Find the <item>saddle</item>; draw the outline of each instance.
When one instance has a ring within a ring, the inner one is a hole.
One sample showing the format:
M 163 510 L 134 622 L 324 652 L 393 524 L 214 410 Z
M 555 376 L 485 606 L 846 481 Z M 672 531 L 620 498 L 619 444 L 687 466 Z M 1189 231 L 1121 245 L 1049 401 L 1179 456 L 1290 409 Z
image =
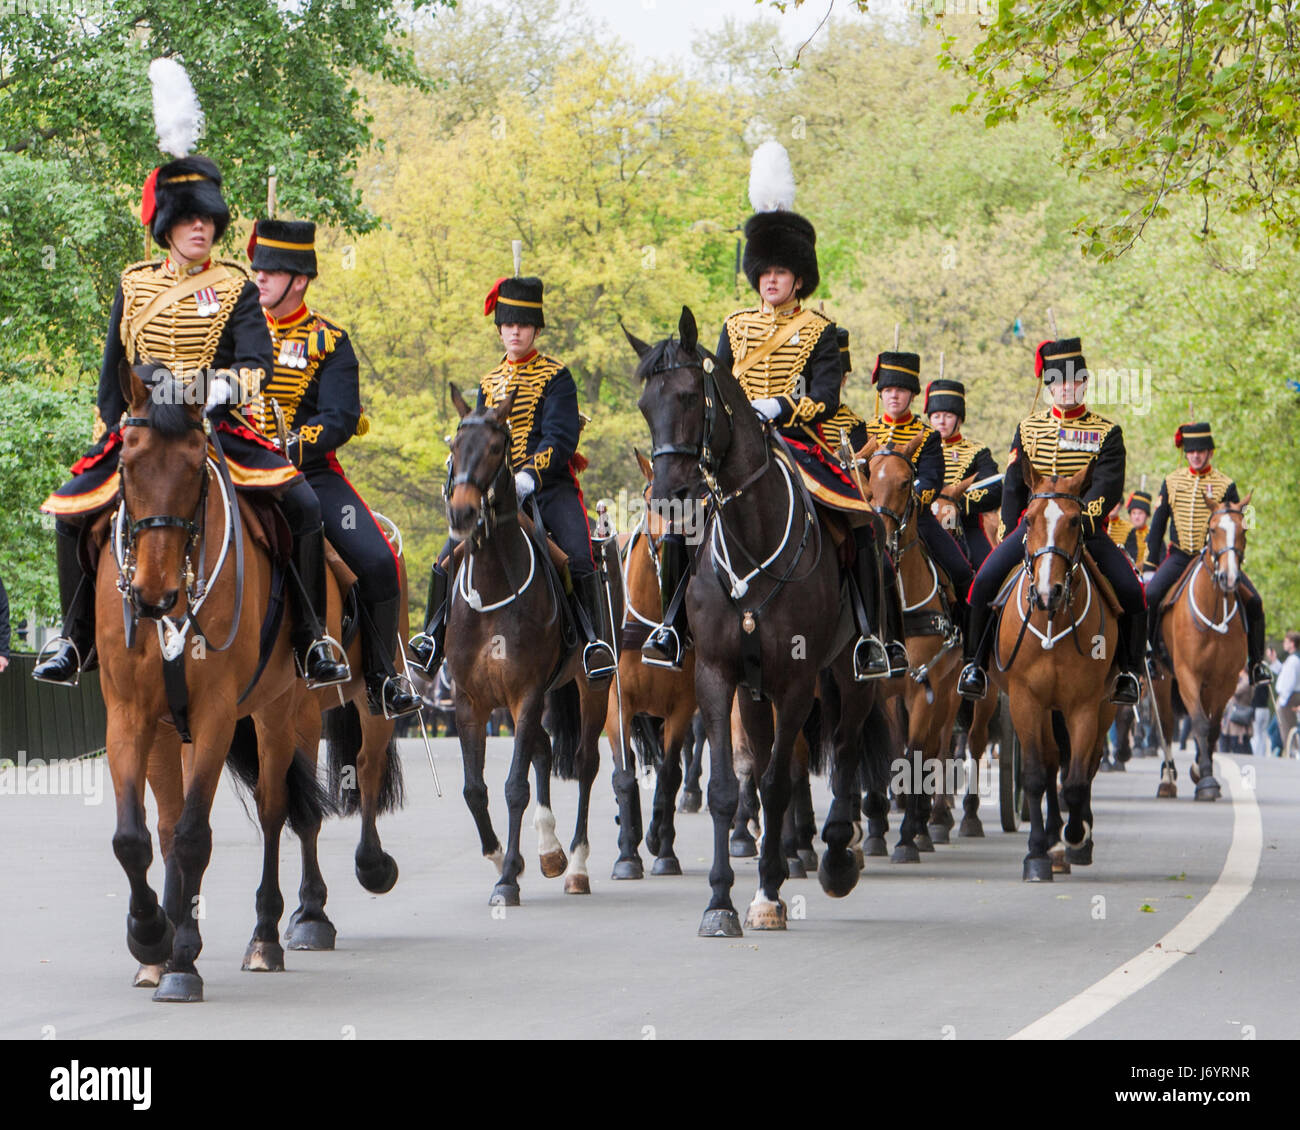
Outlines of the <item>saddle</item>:
M 1090 580 L 1113 617 L 1118 619 L 1122 613 L 1122 608 L 1110 582 L 1103 574 L 1089 552 L 1085 549 L 1083 553 L 1083 562 Z M 1007 575 L 990 607 L 1000 612 L 1004 608 L 1022 573 L 1022 568 L 1018 566 Z

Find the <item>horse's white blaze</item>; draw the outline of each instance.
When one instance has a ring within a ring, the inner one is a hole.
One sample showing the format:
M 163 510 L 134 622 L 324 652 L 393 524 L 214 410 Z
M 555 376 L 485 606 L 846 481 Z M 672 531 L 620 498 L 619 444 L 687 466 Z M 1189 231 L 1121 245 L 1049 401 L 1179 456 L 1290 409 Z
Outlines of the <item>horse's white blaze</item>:
M 563 849 L 555 834 L 556 820 L 550 807 L 538 805 L 534 819 L 534 825 L 539 834 L 539 854 L 547 855 Z
M 1226 537 L 1228 549 L 1233 552 L 1224 553 L 1226 564 L 1224 568 L 1225 579 L 1229 588 L 1235 587 L 1238 579 L 1238 554 L 1235 547 L 1236 524 L 1232 519 L 1231 515 L 1226 513 L 1219 518 L 1217 525 Z
M 1045 553 L 1039 560 L 1037 586 L 1040 599 L 1046 604 L 1051 592 L 1051 565 L 1055 555 Z M 1045 512 L 1047 523 L 1047 547 L 1055 548 L 1057 527 L 1065 513 L 1055 500 L 1050 500 Z
M 565 873 L 566 877 L 573 875 L 588 875 L 587 862 L 589 855 L 589 845 L 583 844 L 574 849 Z
M 504 850 L 499 846 L 495 851 L 485 854 L 484 858 L 493 864 L 497 871 L 498 875 L 502 874 L 503 868 Z

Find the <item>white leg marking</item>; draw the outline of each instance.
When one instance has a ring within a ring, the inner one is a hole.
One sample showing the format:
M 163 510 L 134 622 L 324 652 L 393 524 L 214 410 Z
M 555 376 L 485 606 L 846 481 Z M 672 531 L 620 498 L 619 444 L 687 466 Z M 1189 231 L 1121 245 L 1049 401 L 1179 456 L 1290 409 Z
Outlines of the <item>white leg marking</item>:
M 534 826 L 539 834 L 539 854 L 544 856 L 553 853 L 558 850 L 562 850 L 562 846 L 555 834 L 556 820 L 552 810 L 548 807 L 539 805 L 536 810 L 534 818 Z
M 498 874 L 502 873 L 503 869 L 504 849 L 499 846 L 495 851 L 485 854 L 484 858 L 493 864 Z
M 587 862 L 589 855 L 589 845 L 583 844 L 574 849 L 565 873 L 566 877 L 573 875 L 588 875 Z

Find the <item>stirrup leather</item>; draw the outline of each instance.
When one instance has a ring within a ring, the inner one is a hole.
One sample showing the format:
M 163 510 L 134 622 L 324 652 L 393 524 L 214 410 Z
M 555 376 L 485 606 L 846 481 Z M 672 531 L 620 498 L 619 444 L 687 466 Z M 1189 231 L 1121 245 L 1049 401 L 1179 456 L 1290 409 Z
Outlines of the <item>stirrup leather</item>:
M 74 640 L 67 636 L 58 636 L 47 642 L 38 652 L 32 679 L 52 685 L 74 688 L 78 686 L 81 672 L 84 664 L 84 659 Z M 76 659 L 76 664 L 70 680 L 59 680 L 44 678 L 35 673 L 44 663 L 54 658 L 54 654 L 64 642 L 71 647 Z
M 305 654 L 298 663 L 299 674 L 307 683 L 308 689 L 314 690 L 344 684 L 350 681 L 352 677 L 349 663 L 342 645 L 327 633 L 320 638 L 313 641 L 306 650 Z M 306 671 L 307 662 L 316 651 L 325 647 L 327 657 L 330 661 L 343 667 L 346 675 L 335 680 L 319 681 L 308 679 Z

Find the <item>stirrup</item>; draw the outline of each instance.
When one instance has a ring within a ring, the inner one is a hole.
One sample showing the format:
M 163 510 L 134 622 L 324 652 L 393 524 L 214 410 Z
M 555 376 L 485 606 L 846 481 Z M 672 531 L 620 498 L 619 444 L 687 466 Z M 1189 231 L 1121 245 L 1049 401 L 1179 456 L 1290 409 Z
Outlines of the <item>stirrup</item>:
M 1109 701 L 1114 704 L 1136 706 L 1140 700 L 1140 684 L 1137 677 L 1133 672 L 1121 671 L 1117 673 L 1114 690 Z
M 854 681 L 862 682 L 889 677 L 891 672 L 891 664 L 884 644 L 875 635 L 859 637 L 854 647 L 853 656 Z
M 904 644 L 897 640 L 892 640 L 886 643 L 885 647 L 890 666 L 890 678 L 900 677 L 906 674 L 910 668 L 910 661 Z
M 585 677 L 590 681 L 597 681 L 611 676 L 614 672 L 617 661 L 609 644 L 603 640 L 596 640 L 586 644 L 583 651 L 582 659 Z
M 327 633 L 310 644 L 299 666 L 299 672 L 306 682 L 308 689 L 315 690 L 345 684 L 352 679 L 350 666 L 344 650 L 339 642 Z M 343 668 L 345 673 L 342 677 L 330 680 L 312 680 L 307 678 L 307 662 L 315 651 L 326 647 L 328 660 Z
M 78 686 L 84 660 L 74 640 L 70 637 L 61 635 L 50 640 L 39 650 L 33 672 L 33 679 L 51 685 L 73 688 Z M 58 680 L 43 677 L 35 673 L 40 667 L 54 658 L 53 652 L 57 651 L 65 643 L 72 648 L 76 661 L 70 680 Z M 47 652 L 52 653 L 45 659 Z
M 986 697 L 988 689 L 987 673 L 977 663 L 971 662 L 964 666 L 959 676 L 958 691 L 962 698 L 973 701 L 981 700 Z
M 399 674 L 385 676 L 378 695 L 377 703 L 384 718 L 390 720 L 418 712 L 421 708 L 422 699 L 406 676 Z M 399 693 L 405 693 L 415 700 L 413 705 L 402 711 L 390 710 L 390 693 L 394 696 Z M 372 706 L 376 703 L 376 699 L 367 680 L 368 701 Z
M 641 649 L 641 660 L 643 664 L 680 672 L 683 649 L 681 641 L 675 628 L 669 624 L 661 624 L 653 630 Z
M 437 643 L 433 636 L 423 631 L 409 638 L 408 645 L 408 650 L 413 659 L 412 665 L 431 677 L 436 677 L 436 669 L 431 670 L 429 666 L 437 656 L 438 650 Z M 427 644 L 428 659 L 421 662 L 421 654 Z
M 1272 671 L 1262 660 L 1251 666 L 1250 675 L 1251 686 L 1273 685 L 1274 681 L 1274 677 Z

